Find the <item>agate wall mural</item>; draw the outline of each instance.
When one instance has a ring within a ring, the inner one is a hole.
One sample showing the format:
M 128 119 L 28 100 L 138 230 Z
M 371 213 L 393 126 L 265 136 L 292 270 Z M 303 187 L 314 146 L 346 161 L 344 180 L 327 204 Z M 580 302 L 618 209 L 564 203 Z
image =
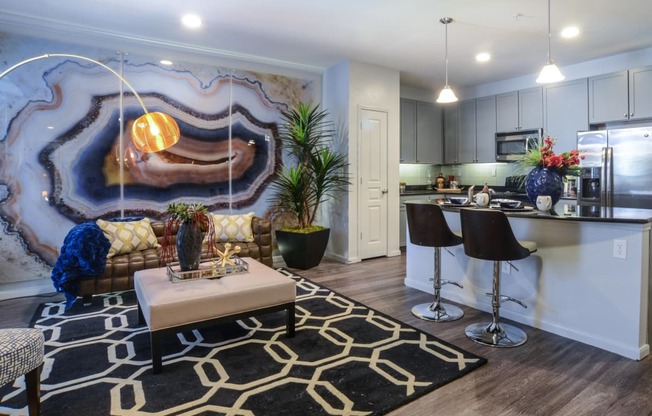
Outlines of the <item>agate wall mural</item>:
M 299 101 L 318 101 L 320 82 L 312 73 L 298 78 L 184 63 L 166 67 L 149 57 L 118 54 L 14 36 L 3 36 L 0 43 L 1 71 L 26 58 L 46 53 L 72 53 L 92 57 L 122 74 L 142 97 L 149 111 L 160 111 L 172 116 L 180 126 L 182 140 L 167 151 L 151 154 L 140 153 L 130 142 L 131 124 L 143 111 L 136 99 L 114 74 L 97 65 L 65 58 L 51 58 L 25 65 L 0 80 L 0 219 L 1 225 L 0 284 L 49 277 L 64 238 L 75 224 L 100 218 L 137 217 L 163 218 L 169 202 L 202 202 L 215 212 L 254 212 L 261 216 L 269 214 L 268 184 L 283 160 L 277 140 L 280 111 Z

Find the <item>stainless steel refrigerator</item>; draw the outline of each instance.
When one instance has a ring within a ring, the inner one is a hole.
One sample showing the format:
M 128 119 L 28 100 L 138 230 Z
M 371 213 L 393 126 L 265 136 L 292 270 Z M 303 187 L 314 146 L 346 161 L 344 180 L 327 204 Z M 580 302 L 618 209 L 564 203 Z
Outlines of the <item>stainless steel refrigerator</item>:
M 593 205 L 652 209 L 652 126 L 578 132 L 577 137 L 577 147 L 581 155 L 585 156 L 580 165 L 580 178 L 578 186 L 578 203 L 586 205 Z

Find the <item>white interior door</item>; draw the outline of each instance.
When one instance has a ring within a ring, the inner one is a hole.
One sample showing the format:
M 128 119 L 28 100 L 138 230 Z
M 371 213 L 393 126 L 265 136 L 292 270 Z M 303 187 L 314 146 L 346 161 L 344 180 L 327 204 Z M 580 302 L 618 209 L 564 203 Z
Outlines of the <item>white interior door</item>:
M 358 163 L 359 169 L 359 211 L 358 220 L 360 237 L 359 254 L 361 259 L 383 256 L 387 255 L 388 241 L 387 163 L 388 117 L 387 112 L 367 109 L 360 109 L 359 159 Z

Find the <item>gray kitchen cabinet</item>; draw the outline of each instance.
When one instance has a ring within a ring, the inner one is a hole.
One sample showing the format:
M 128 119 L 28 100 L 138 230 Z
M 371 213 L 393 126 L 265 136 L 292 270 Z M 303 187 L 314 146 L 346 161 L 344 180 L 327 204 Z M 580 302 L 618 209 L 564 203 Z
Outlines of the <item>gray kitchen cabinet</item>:
M 588 79 L 589 115 L 589 122 L 595 123 L 619 120 L 627 120 L 629 116 L 628 91 L 628 70 L 592 77 Z
M 650 93 L 652 90 L 652 67 L 645 67 L 643 68 L 629 70 L 629 101 L 630 119 L 635 120 L 635 119 L 652 118 L 652 94 Z
M 402 99 L 400 101 L 400 163 L 416 163 L 416 100 Z
M 497 131 L 501 132 L 525 129 L 531 129 L 540 128 L 543 124 L 542 95 L 542 87 L 535 87 L 533 88 L 496 95 L 496 107 Z
M 518 112 L 518 91 L 508 93 L 500 94 L 496 96 L 497 131 L 501 132 L 518 130 L 519 125 Z
M 468 100 L 448 105 L 444 109 L 444 163 L 449 164 L 483 162 L 495 162 L 496 105 L 496 96 L 490 96 L 472 100 Z
M 417 123 L 416 136 L 416 162 L 430 164 L 443 164 L 443 159 L 442 151 L 443 149 L 443 126 L 441 108 L 434 104 L 425 102 L 417 101 L 417 115 L 416 119 Z
M 460 106 L 458 101 L 457 103 L 446 104 L 443 109 L 444 117 L 444 164 L 452 164 L 459 163 L 458 155 L 460 115 Z
M 476 103 L 476 162 L 496 162 L 495 148 L 496 118 L 496 96 L 488 96 L 490 97 L 477 98 Z
M 652 97 L 649 93 L 652 89 L 652 67 L 643 68 L 621 71 L 602 75 L 589 78 L 589 122 L 594 124 L 615 121 L 643 119 L 652 117 Z
M 408 99 L 401 99 L 401 124 L 400 163 L 416 163 L 439 164 L 443 163 L 443 157 L 442 153 L 443 145 L 442 116 L 441 109 L 434 104 Z
M 469 100 L 460 102 L 459 107 L 459 125 L 458 152 L 457 159 L 459 163 L 472 163 L 477 161 L 476 154 L 476 100 Z
M 576 148 L 576 141 L 577 131 L 589 129 L 588 110 L 588 80 L 585 78 L 577 80 L 544 86 L 544 133 L 556 138 L 555 153 L 565 152 Z

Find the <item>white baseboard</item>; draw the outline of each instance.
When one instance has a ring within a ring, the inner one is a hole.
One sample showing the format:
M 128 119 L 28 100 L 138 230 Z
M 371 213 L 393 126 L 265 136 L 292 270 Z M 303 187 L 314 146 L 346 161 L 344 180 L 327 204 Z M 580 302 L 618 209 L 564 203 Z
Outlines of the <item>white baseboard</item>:
M 31 280 L 20 282 L 7 283 L 0 285 L 0 300 L 9 299 L 55 293 L 56 291 L 51 280 L 49 279 L 37 279 L 35 280 Z

